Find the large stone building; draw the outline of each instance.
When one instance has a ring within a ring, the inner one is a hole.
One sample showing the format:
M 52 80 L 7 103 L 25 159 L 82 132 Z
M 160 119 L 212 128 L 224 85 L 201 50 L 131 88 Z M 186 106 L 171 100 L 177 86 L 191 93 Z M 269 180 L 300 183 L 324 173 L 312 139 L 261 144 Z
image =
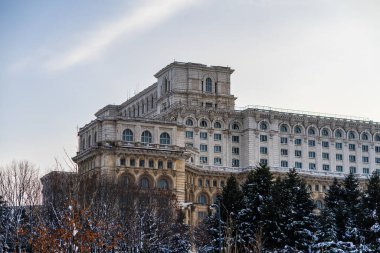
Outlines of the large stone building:
M 322 205 L 324 194 L 333 177 L 342 177 L 350 172 L 356 173 L 360 178 L 365 178 L 375 170 L 380 170 L 380 124 L 364 119 L 277 109 L 265 107 L 249 107 L 239 110 L 235 108 L 236 97 L 230 93 L 230 77 L 234 70 L 228 67 L 208 66 L 201 64 L 174 62 L 154 74 L 158 81 L 120 105 L 108 105 L 96 112 L 96 118 L 79 130 L 79 150 L 74 160 L 78 165 L 80 175 L 104 177 L 125 184 L 133 184 L 142 188 L 168 188 L 174 191 L 180 203 L 191 203 L 192 208 L 187 209 L 188 222 L 192 223 L 206 215 L 207 208 L 224 185 L 228 176 L 234 173 L 241 182 L 248 171 L 260 163 L 267 163 L 275 173 L 283 173 L 294 167 L 298 170 L 307 182 L 317 205 Z

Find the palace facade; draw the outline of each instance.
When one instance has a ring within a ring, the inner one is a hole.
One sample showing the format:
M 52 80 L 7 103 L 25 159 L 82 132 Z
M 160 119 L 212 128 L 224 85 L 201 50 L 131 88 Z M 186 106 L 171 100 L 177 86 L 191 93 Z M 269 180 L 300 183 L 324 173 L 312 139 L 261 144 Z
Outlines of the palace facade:
M 234 70 L 228 67 L 214 66 L 192 63 L 173 62 L 156 73 L 157 82 L 153 84 L 120 105 L 108 105 L 96 112 L 95 119 L 79 129 L 79 149 L 74 159 L 78 166 L 78 171 L 81 176 L 108 178 L 123 187 L 133 184 L 144 189 L 171 189 L 175 194 L 179 202 L 187 211 L 187 223 L 192 224 L 206 215 L 208 207 L 214 200 L 232 173 L 242 182 L 249 171 L 260 163 L 268 164 L 273 172 L 280 175 L 295 167 L 306 181 L 318 206 L 323 205 L 324 193 L 334 177 L 342 178 L 350 172 L 357 174 L 359 178 L 365 179 L 374 171 L 380 170 L 380 124 L 365 119 L 254 106 L 239 109 L 235 108 L 236 97 L 232 95 L 230 78 Z

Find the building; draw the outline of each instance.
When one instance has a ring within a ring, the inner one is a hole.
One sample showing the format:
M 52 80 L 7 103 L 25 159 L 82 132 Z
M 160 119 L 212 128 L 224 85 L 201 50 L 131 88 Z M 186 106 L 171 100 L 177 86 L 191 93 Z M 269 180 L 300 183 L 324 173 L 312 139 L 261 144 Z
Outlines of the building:
M 295 167 L 306 180 L 317 204 L 322 206 L 324 193 L 334 177 L 342 177 L 350 172 L 356 173 L 360 178 L 365 178 L 373 172 L 380 169 L 380 124 L 364 119 L 255 106 L 242 109 L 235 109 L 236 97 L 231 94 L 230 77 L 234 70 L 228 67 L 208 66 L 202 64 L 173 62 L 156 73 L 157 82 L 120 105 L 108 105 L 95 113 L 96 118 L 79 130 L 79 150 L 74 160 L 78 165 L 80 175 L 87 177 L 109 178 L 123 187 L 131 183 L 142 188 L 160 188 L 171 189 L 176 195 L 180 203 L 192 203 L 192 208 L 187 209 L 188 222 L 192 223 L 206 215 L 207 209 L 223 186 L 228 176 L 235 174 L 239 180 L 243 181 L 246 173 L 260 163 L 267 163 L 275 173 L 281 174 Z

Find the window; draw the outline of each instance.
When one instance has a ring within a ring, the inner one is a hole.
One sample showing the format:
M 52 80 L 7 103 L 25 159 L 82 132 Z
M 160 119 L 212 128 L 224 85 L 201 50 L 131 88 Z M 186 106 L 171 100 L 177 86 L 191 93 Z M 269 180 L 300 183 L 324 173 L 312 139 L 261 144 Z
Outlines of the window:
M 324 153 L 326 152 L 322 153 L 322 159 L 327 160 L 329 159 L 329 153 Z
M 140 167 L 144 168 L 145 166 L 145 160 L 139 160 L 139 167 Z
M 341 130 L 340 131 L 339 129 L 335 131 L 335 137 L 338 138 L 342 138 L 343 134 Z
M 125 158 L 121 158 L 120 160 L 120 164 L 121 166 L 125 166 L 126 164 L 126 159 Z
M 240 161 L 237 159 L 232 159 L 232 167 L 239 167 L 240 165 Z
M 367 133 L 363 133 L 362 136 L 362 140 L 368 140 L 369 138 Z
M 205 140 L 207 140 L 207 132 L 200 132 L 200 139 Z
M 208 125 L 206 120 L 202 120 L 200 123 L 200 127 L 207 127 Z
M 375 146 L 375 151 L 376 153 L 380 153 L 380 146 Z
M 207 212 L 199 211 L 198 212 L 198 220 L 201 221 L 207 217 Z
M 288 155 L 288 150 L 286 149 L 281 149 L 281 155 L 286 156 Z
M 329 146 L 329 142 L 327 141 L 322 141 L 322 147 L 324 148 L 328 148 Z
M 364 152 L 368 152 L 369 149 L 368 145 L 362 145 L 362 151 Z
M 302 144 L 302 140 L 300 139 L 295 139 L 294 142 L 295 145 L 301 145 Z
M 297 126 L 294 128 L 294 132 L 297 134 L 301 134 L 302 132 L 302 131 L 300 126 Z
M 268 164 L 268 160 L 266 159 L 260 159 L 260 164 L 263 165 L 267 165 Z
M 375 158 L 375 163 L 379 164 L 380 162 L 380 158 L 378 157 Z
M 207 178 L 205 181 L 205 187 L 210 187 L 210 182 Z
M 239 148 L 237 147 L 232 147 L 232 154 L 237 155 L 239 155 Z
M 185 134 L 186 134 L 186 138 L 191 139 L 193 139 L 193 131 L 186 131 Z
M 133 159 L 130 159 L 130 165 L 131 167 L 135 167 L 136 165 L 135 159 L 131 158 Z
M 147 130 L 145 131 L 141 134 L 141 142 L 145 144 L 153 143 L 152 142 L 152 134 L 148 131 Z
M 287 125 L 283 124 L 282 126 L 281 124 L 280 131 L 283 133 L 287 133 L 288 132 L 288 128 Z
M 232 142 L 239 143 L 239 136 L 234 136 L 233 134 L 232 138 Z
M 220 129 L 222 127 L 220 122 L 215 122 L 214 124 L 214 128 Z
M 222 187 L 224 187 L 225 184 L 223 180 L 221 180 L 220 185 Z
M 316 157 L 316 153 L 314 151 L 310 151 L 309 154 L 309 158 L 315 158 Z
M 239 130 L 239 125 L 237 123 L 233 123 L 232 125 L 232 129 L 235 130 Z
M 295 162 L 295 168 L 298 169 L 302 169 L 302 162 Z
M 199 204 L 204 205 L 208 204 L 207 203 L 207 199 L 205 195 L 205 193 L 204 195 L 203 193 L 199 195 L 198 200 Z
M 266 123 L 265 122 L 261 122 L 260 125 L 260 130 L 263 130 L 264 131 L 268 129 L 268 127 Z
M 355 151 L 355 148 L 356 150 L 355 144 L 349 144 L 349 150 L 351 151 Z
M 193 126 L 193 120 L 189 118 L 188 118 L 185 123 L 187 126 Z
M 130 180 L 129 176 L 128 176 L 124 174 L 122 177 L 122 181 L 121 181 L 124 186 L 129 186 L 130 182 Z
M 283 167 L 287 168 L 288 166 L 288 161 L 281 160 L 283 161 L 280 162 L 281 166 L 282 167 Z
M 167 160 L 167 169 L 173 169 L 173 163 L 170 159 L 168 162 Z
M 268 151 L 267 147 L 260 147 L 260 153 L 263 154 L 267 154 L 268 152 Z
M 339 172 L 343 172 L 343 166 L 339 165 L 336 166 L 336 171 Z
M 316 200 L 315 203 L 316 208 L 320 210 L 323 209 L 323 205 L 321 201 L 320 200 Z
M 286 137 L 281 137 L 280 139 L 280 143 L 283 144 L 287 144 L 288 142 L 288 138 Z
M 211 78 L 206 78 L 206 92 L 212 92 L 212 82 Z
M 315 191 L 318 192 L 319 190 L 319 185 L 315 185 Z
M 316 132 L 314 128 L 309 128 L 308 131 L 308 135 L 313 136 L 314 136 Z
M 350 168 L 349 166 L 349 170 L 351 174 L 352 173 L 355 174 L 356 172 L 356 167 L 351 166 Z
M 153 168 L 154 166 L 154 162 L 151 158 L 148 163 L 149 168 Z
M 342 148 L 342 143 L 336 143 L 335 145 L 336 149 L 341 150 Z
M 158 169 L 163 169 L 163 162 L 164 161 L 160 160 L 158 162 Z
M 140 187 L 144 189 L 149 189 L 150 187 L 149 180 L 147 178 L 143 177 L 140 181 Z
M 170 135 L 168 133 L 164 132 L 165 133 L 161 133 L 160 138 L 160 144 L 163 145 L 169 145 L 170 143 Z
M 212 108 L 213 106 L 213 104 L 208 102 L 206 102 L 205 105 L 206 108 Z
M 369 163 L 369 157 L 363 156 L 362 158 L 362 162 L 365 163 Z
M 202 179 L 198 179 L 198 187 L 202 187 L 203 185 L 203 180 Z
M 221 165 L 222 163 L 221 158 L 219 157 L 215 157 L 214 160 L 214 165 Z
M 355 139 L 355 133 L 351 131 L 350 131 L 348 135 L 348 138 L 351 139 Z
M 125 142 L 133 142 L 133 132 L 129 129 L 125 129 L 122 134 L 122 140 Z
M 343 159 L 343 155 L 341 154 L 336 154 L 336 160 L 338 161 L 342 161 Z
M 221 146 L 217 145 L 215 145 L 214 148 L 214 153 L 220 153 L 221 151 Z
M 215 133 L 214 136 L 214 140 L 217 141 L 221 141 L 222 137 L 222 135 L 217 133 Z
M 380 134 L 376 134 L 374 140 L 378 142 L 380 142 Z
M 327 164 L 323 164 L 323 170 L 328 171 L 330 170 L 330 166 Z
M 208 158 L 204 156 L 201 156 L 200 159 L 200 163 L 203 164 L 207 164 L 208 162 Z
M 169 185 L 167 180 L 165 179 L 160 179 L 158 182 L 158 188 L 161 189 L 169 189 Z
M 309 163 L 309 170 L 315 170 L 316 168 L 316 164 L 314 163 Z
M 203 152 L 207 152 L 207 145 L 205 144 L 200 144 L 200 151 Z
M 315 140 L 308 140 L 308 146 L 310 147 L 314 147 L 315 145 Z
M 295 150 L 295 157 L 301 157 L 302 155 L 302 151 L 300 150 Z
M 267 142 L 267 136 L 265 135 L 260 135 L 260 141 L 263 142 Z
M 213 180 L 213 187 L 217 187 L 217 180 Z
M 193 143 L 187 143 L 184 145 L 188 148 L 193 148 Z
M 363 174 L 369 174 L 369 168 L 363 168 Z
M 322 136 L 328 137 L 327 136 L 329 135 L 329 131 L 325 128 L 324 129 L 323 128 L 321 132 Z

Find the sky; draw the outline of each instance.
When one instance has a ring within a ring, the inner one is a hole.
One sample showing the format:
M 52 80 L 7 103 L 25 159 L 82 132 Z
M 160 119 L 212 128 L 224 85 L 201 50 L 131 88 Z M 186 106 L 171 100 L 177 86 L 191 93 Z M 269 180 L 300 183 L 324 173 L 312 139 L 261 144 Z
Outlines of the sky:
M 12 160 L 29 160 L 43 172 L 54 169 L 56 159 L 64 164 L 68 157 L 75 156 L 77 149 L 77 130 L 95 118 L 94 113 L 107 104 L 118 104 L 155 82 L 154 73 L 173 61 L 192 62 L 230 67 L 235 69 L 231 79 L 232 93 L 237 97 L 236 106 L 256 105 L 335 114 L 359 116 L 380 122 L 379 100 L 380 86 L 380 0 L 270 0 L 109 0 L 81 0 L 51 1 L 43 0 L 27 1 L 0 1 L 0 167 L 10 164 Z

